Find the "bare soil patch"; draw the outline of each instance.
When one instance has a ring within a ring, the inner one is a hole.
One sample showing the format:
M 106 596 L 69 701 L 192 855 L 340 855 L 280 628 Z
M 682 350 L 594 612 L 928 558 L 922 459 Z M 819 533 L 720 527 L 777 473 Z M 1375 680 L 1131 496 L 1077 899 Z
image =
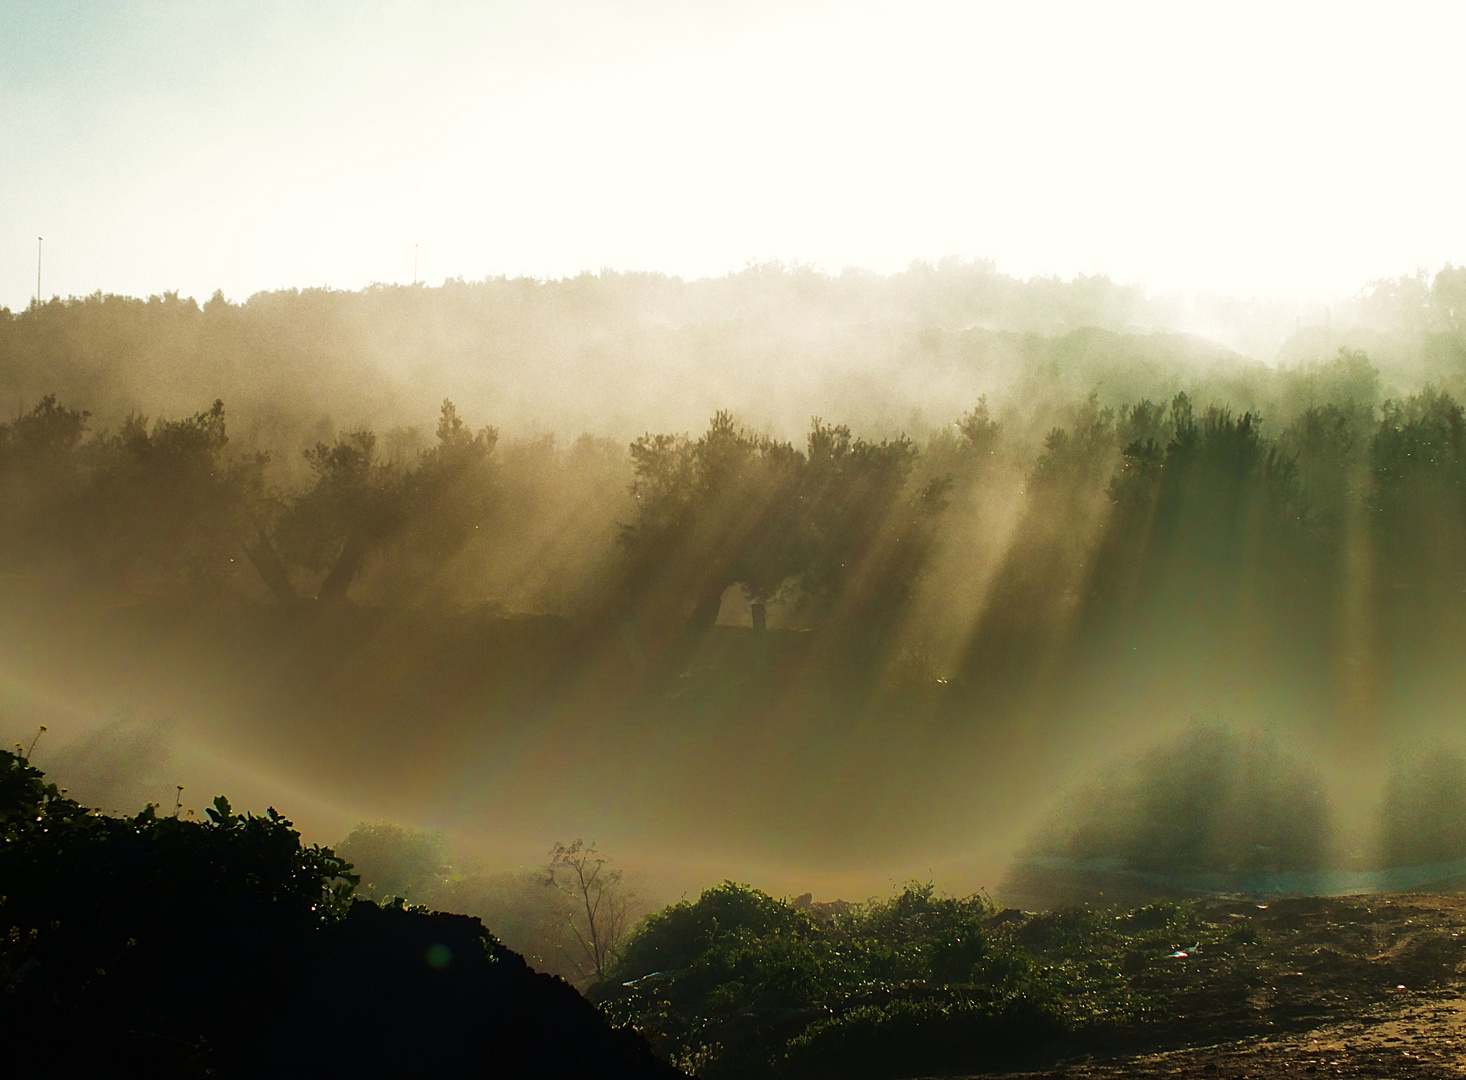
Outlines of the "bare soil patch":
M 1284 1077 L 1462 1077 L 1466 1069 L 1466 894 L 1294 899 L 1261 903 L 1216 900 L 1207 905 L 1208 918 L 1226 919 L 1248 927 L 1231 942 L 1187 952 L 1137 974 L 1137 984 L 1167 1003 L 1166 1020 L 1089 1047 L 1055 1066 L 1038 1071 L 982 1074 L 1048 1080 L 1091 1078 L 1216 1077 L 1231 1080 L 1273 1080 Z

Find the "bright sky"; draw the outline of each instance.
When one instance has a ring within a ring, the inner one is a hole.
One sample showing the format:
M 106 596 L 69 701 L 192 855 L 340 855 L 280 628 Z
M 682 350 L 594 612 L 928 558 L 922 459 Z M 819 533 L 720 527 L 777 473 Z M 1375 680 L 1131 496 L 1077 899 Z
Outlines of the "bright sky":
M 36 235 L 46 235 L 42 288 L 47 296 L 103 291 L 244 297 L 263 288 L 411 281 L 416 243 L 420 276 L 561 275 L 608 267 L 710 276 L 769 259 L 894 271 L 918 257 L 986 257 L 1014 275 L 1100 273 L 1156 289 L 1313 297 L 1351 293 L 1367 280 L 1466 260 L 1460 46 L 1466 38 L 1466 4 L 1219 2 L 788 3 L 649 0 L 315 0 L 0 0 L 0 304 L 23 308 L 35 291 Z

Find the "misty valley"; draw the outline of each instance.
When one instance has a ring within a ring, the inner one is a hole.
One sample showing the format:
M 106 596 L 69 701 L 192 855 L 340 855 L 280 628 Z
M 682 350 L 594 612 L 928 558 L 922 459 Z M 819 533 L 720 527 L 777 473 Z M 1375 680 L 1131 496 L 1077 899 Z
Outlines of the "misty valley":
M 486 1076 L 914 1077 L 919 1076 L 1454 1075 L 1466 1047 L 1466 738 L 1466 269 L 1379 281 L 1337 306 L 1157 297 L 1101 278 L 1023 280 L 948 259 L 887 276 L 768 265 L 701 281 L 632 273 L 259 293 L 242 302 L 94 294 L 0 312 L 0 716 L 11 751 L 0 754 L 0 1024 L 14 1061 L 35 1074 Z

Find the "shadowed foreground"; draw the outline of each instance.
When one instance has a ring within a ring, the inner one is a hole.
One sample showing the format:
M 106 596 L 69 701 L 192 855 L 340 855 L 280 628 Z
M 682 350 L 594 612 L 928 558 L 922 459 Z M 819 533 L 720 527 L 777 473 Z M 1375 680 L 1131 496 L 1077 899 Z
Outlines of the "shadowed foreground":
M 629 1018 L 663 1054 L 708 1079 L 772 1076 L 881 1080 L 912 1077 L 1038 1074 L 1105 1077 L 1196 1075 L 1271 1077 L 1350 1066 L 1346 1076 L 1398 1076 L 1400 1066 L 1450 1062 L 1461 1045 L 1463 1015 L 1458 1007 L 1466 964 L 1466 904 L 1460 895 L 1240 900 L 1157 901 L 1134 909 L 1083 906 L 1036 913 L 935 896 L 928 889 L 908 887 L 891 901 L 857 905 L 786 903 L 728 884 L 648 918 L 626 950 L 618 976 L 638 976 L 597 991 L 608 1014 Z
M 1300 899 L 1270 904 L 1215 904 L 1213 914 L 1249 928 L 1243 936 L 1256 939 L 1243 950 L 1198 950 L 1144 974 L 1142 983 L 1174 1016 L 1147 1045 L 1069 1056 L 1063 1064 L 1020 1074 L 1028 1080 L 1154 1080 L 1177 1077 L 1215 1077 L 1266 1080 L 1315 1075 L 1365 1078 L 1460 1077 L 1466 1050 L 1466 1010 L 1462 1004 L 1462 974 L 1466 964 L 1466 905 L 1459 894 Z M 982 1073 L 987 1080 L 1019 1074 Z
M 206 823 L 156 816 L 151 808 L 132 818 L 100 816 L 67 799 L 22 757 L 0 756 L 0 919 L 9 932 L 0 943 L 0 1034 L 13 1075 L 196 1077 L 310 1076 L 403 1077 L 544 1076 L 673 1077 L 632 1032 L 614 1030 L 564 981 L 531 971 L 521 957 L 500 945 L 476 919 L 350 901 L 351 870 L 326 848 L 304 848 L 289 822 L 272 811 L 262 817 L 232 814 L 226 799 L 217 799 Z

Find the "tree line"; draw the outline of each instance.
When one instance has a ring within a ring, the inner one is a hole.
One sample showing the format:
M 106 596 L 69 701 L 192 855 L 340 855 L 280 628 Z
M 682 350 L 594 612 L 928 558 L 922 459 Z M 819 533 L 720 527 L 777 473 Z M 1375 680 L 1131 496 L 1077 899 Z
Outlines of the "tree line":
M 740 595 L 749 607 L 724 616 L 757 627 L 812 628 L 873 641 L 935 641 L 935 626 L 965 604 L 963 641 L 936 666 L 963 678 L 1044 664 L 1060 653 L 1158 632 L 1203 644 L 1251 635 L 1255 647 L 1331 652 L 1356 644 L 1405 652 L 1466 633 L 1456 593 L 1466 565 L 1466 415 L 1456 398 L 1435 387 L 1381 401 L 1377 376 L 1364 355 L 1346 353 L 1332 366 L 1337 395 L 1302 410 L 1282 425 L 1180 392 L 1170 400 L 1103 408 L 1095 395 L 1071 404 L 1035 448 L 1011 417 L 995 418 L 984 401 L 922 442 L 905 435 L 872 440 L 816 417 L 801 445 L 755 431 L 719 411 L 702 434 L 646 433 L 622 452 L 604 440 L 503 444 L 495 427 L 470 424 L 445 400 L 431 441 L 355 428 L 302 448 L 303 478 L 282 485 L 264 452 L 232 452 L 224 403 L 176 420 L 131 416 L 116 428 L 93 428 L 88 413 L 48 395 L 0 429 L 0 551 L 12 581 L 62 582 L 129 596 L 269 597 L 279 607 L 469 601 L 492 570 L 576 566 L 576 596 L 540 597 L 540 610 L 633 626 L 650 641 L 701 635 L 717 621 L 726 596 Z M 981 598 L 964 598 L 956 576 L 987 559 Z

